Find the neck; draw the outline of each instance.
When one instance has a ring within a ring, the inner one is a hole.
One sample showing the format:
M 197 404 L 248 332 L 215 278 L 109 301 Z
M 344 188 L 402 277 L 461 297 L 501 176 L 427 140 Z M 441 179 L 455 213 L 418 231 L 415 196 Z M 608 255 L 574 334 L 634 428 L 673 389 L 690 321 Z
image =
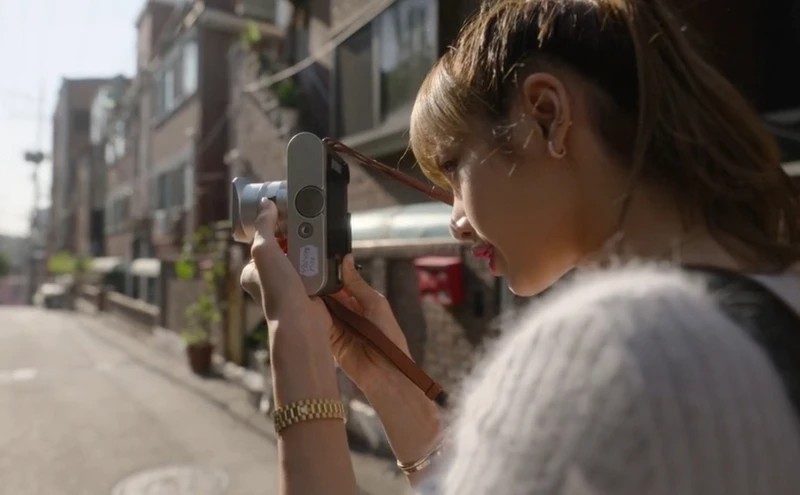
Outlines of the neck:
M 636 191 L 631 198 L 627 212 L 621 221 L 616 220 L 619 216 L 619 208 L 614 212 L 610 212 L 606 217 L 614 220 L 589 252 L 584 264 L 606 266 L 610 264 L 636 260 L 640 260 L 686 264 L 702 264 L 740 271 L 747 269 L 741 262 L 734 258 L 705 225 L 704 221 L 698 215 L 688 219 L 682 213 L 676 201 L 669 195 L 656 190 L 643 188 Z

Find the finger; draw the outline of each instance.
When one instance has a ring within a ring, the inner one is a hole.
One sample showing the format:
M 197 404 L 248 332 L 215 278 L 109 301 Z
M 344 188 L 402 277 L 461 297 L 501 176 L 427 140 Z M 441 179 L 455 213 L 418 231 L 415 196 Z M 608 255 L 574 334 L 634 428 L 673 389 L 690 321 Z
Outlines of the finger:
M 260 286 L 262 301 L 272 307 L 282 307 L 286 304 L 300 304 L 304 300 L 308 299 L 301 279 L 275 238 L 275 229 L 278 219 L 278 210 L 276 205 L 265 197 L 260 204 L 259 213 L 254 224 L 256 232 L 251 250 L 252 260 L 256 269 Z
M 361 276 L 355 266 L 352 254 L 348 254 L 343 261 L 343 281 L 344 287 L 360 305 L 364 311 L 369 312 L 373 311 L 385 302 L 384 296 L 370 286 Z
M 359 314 L 363 313 L 363 309 L 360 305 L 357 300 L 346 291 L 343 290 L 329 296 L 331 297 L 346 307 L 350 310 Z
M 250 260 L 242 270 L 240 278 L 240 283 L 243 289 L 250 297 L 259 302 L 260 302 L 261 291 L 258 279 L 258 274 L 253 260 Z
M 268 243 L 269 244 L 273 243 L 277 244 L 275 233 L 278 220 L 278 209 L 274 202 L 266 198 L 262 198 L 259 208 L 258 214 L 254 222 L 255 231 L 254 244 Z

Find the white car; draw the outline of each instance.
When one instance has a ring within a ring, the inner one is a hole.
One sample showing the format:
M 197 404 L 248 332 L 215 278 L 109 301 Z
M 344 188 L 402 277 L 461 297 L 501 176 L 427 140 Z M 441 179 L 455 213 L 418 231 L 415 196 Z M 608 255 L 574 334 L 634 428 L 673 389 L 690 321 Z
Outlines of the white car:
M 33 297 L 33 303 L 35 306 L 47 308 L 64 308 L 66 301 L 66 290 L 63 285 L 55 283 L 43 283 L 37 290 Z

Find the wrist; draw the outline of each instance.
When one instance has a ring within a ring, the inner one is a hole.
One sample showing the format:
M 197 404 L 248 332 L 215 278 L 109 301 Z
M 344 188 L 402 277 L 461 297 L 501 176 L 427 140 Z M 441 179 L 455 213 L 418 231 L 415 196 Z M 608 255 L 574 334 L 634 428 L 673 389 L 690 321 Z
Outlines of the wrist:
M 440 441 L 444 425 L 443 415 L 436 403 L 427 397 L 419 388 L 397 369 L 393 368 L 376 374 L 362 391 L 379 416 L 397 460 L 404 464 L 414 462 L 427 454 Z
M 326 341 L 323 346 L 317 337 L 311 335 L 302 328 L 281 326 L 275 329 L 270 345 L 270 362 L 272 374 L 272 382 L 276 405 L 279 407 L 294 401 L 308 399 L 340 399 L 335 364 Z

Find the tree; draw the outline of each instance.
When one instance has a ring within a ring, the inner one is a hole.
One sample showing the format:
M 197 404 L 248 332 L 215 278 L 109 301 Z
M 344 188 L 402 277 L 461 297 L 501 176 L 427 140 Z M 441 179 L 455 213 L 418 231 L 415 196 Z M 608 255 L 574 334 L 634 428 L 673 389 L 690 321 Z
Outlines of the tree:
M 0 279 L 6 276 L 10 273 L 11 269 L 11 264 L 8 257 L 5 253 L 0 252 Z

